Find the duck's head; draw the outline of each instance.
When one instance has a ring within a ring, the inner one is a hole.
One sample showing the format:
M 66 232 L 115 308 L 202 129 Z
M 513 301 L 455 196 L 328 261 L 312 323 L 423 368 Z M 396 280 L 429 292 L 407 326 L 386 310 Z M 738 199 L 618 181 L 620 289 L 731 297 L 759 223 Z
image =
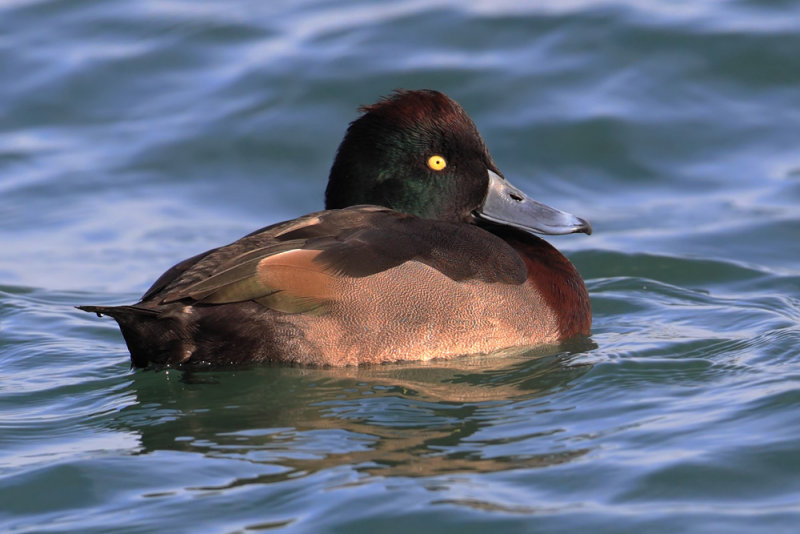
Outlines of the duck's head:
M 374 104 L 360 108 L 364 114 L 351 123 L 339 148 L 331 171 L 326 193 L 326 209 L 332 209 L 361 204 L 376 204 L 424 218 L 479 224 L 483 222 L 514 227 L 525 231 L 544 234 L 591 233 L 591 227 L 587 221 L 533 200 L 508 182 L 496 166 L 475 124 L 460 105 L 442 93 L 430 90 L 398 91 Z

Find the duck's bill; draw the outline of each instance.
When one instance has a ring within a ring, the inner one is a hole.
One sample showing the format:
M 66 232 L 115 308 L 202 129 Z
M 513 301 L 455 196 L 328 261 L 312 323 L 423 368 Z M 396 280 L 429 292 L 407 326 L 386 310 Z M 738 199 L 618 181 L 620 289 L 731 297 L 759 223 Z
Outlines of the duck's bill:
M 553 208 L 533 200 L 496 173 L 489 170 L 489 186 L 487 195 L 482 205 L 474 212 L 478 218 L 498 224 L 517 228 L 529 232 L 552 235 L 579 233 L 592 234 L 592 229 L 589 222 L 566 212 Z

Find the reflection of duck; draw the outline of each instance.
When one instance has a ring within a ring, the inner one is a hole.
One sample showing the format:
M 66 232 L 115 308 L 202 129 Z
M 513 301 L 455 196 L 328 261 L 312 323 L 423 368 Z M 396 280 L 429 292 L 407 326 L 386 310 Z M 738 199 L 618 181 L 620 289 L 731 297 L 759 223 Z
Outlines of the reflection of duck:
M 264 228 L 232 244 L 197 255 L 170 268 L 134 306 L 83 306 L 84 310 L 110 315 L 119 323 L 135 365 L 282 361 L 333 366 L 406 360 L 425 360 L 547 344 L 590 332 L 591 314 L 587 290 L 573 265 L 553 247 L 530 233 L 557 234 L 592 231 L 586 221 L 536 202 L 507 182 L 495 165 L 472 120 L 456 102 L 436 91 L 403 91 L 364 109 L 364 114 L 350 125 L 332 167 L 325 200 L 328 210 Z
M 273 481 L 345 465 L 366 473 L 421 476 L 458 472 L 487 472 L 561 463 L 586 453 L 586 448 L 571 448 L 560 442 L 550 450 L 553 429 L 537 425 L 536 414 L 553 410 L 543 399 L 566 386 L 591 368 L 585 365 L 569 365 L 569 354 L 533 358 L 527 353 L 482 360 L 469 358 L 425 364 L 326 369 L 287 367 L 255 367 L 246 372 L 220 371 L 189 374 L 138 373 L 131 376 L 137 403 L 121 411 L 114 422 L 139 435 L 143 451 L 177 450 L 280 466 L 280 474 L 254 479 L 236 480 L 234 485 Z M 520 456 L 518 448 L 514 454 L 490 454 L 491 447 L 522 440 L 543 440 L 545 453 Z M 509 423 L 509 419 L 524 421 L 517 436 L 494 427 Z M 181 389 L 180 394 L 170 390 L 170 386 Z

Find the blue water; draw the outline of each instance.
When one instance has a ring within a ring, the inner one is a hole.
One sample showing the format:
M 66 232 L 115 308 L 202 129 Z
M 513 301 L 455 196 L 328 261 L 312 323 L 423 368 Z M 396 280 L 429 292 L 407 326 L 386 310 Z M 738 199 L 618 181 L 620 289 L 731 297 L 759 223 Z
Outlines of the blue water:
M 714 0 L 706 2 L 548 0 L 527 7 L 513 1 L 339 2 L 44 1 L 0 1 L 0 530 L 12 532 L 248 532 L 269 529 L 290 532 L 796 532 L 800 519 L 800 27 L 800 4 L 788 2 Z M 179 260 L 239 237 L 261 226 L 319 209 L 332 154 L 356 109 L 399 87 L 440 89 L 462 103 L 477 123 L 501 171 L 533 197 L 591 220 L 596 234 L 552 238 L 580 269 L 591 293 L 595 321 L 591 341 L 501 358 L 333 370 L 269 367 L 200 373 L 132 371 L 116 324 L 73 309 L 74 304 L 132 303 L 162 271 Z

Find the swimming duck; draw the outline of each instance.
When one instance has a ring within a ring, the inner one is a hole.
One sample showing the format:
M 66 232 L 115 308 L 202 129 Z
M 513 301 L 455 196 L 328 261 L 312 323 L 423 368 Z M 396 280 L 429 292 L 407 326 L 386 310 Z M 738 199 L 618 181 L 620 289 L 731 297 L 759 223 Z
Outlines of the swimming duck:
M 555 343 L 591 331 L 591 309 L 587 290 L 577 270 L 558 250 L 534 234 L 592 233 L 588 221 L 536 202 L 503 178 L 472 120 L 460 105 L 441 92 L 430 90 L 399 91 L 359 110 L 363 114 L 349 125 L 332 166 L 325 195 L 326 210 L 268 226 L 225 246 L 209 250 L 176 264 L 155 281 L 138 303 L 126 306 L 78 306 L 83 310 L 111 316 L 117 321 L 130 351 L 133 366 L 221 365 L 273 361 L 322 366 L 339 366 L 452 357 Z

